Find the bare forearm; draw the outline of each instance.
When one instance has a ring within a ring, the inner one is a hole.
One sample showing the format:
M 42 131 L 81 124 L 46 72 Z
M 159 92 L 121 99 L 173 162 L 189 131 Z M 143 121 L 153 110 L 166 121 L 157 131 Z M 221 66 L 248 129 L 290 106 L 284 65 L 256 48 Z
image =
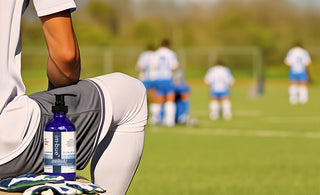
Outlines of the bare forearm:
M 75 36 L 74 38 L 74 44 L 70 44 L 67 46 L 65 45 L 63 49 L 58 47 L 51 49 L 51 51 L 49 55 L 47 67 L 47 76 L 50 82 L 56 87 L 60 87 L 73 84 L 79 81 L 81 68 L 80 54 L 76 40 Z M 57 51 L 52 51 L 54 49 Z
M 50 82 L 54 87 L 60 87 L 73 84 L 79 80 L 80 74 L 81 65 L 80 60 L 80 54 L 77 42 L 76 37 L 73 30 L 70 13 L 68 10 L 61 12 L 40 18 L 43 24 L 43 28 L 49 53 L 47 68 L 47 75 Z

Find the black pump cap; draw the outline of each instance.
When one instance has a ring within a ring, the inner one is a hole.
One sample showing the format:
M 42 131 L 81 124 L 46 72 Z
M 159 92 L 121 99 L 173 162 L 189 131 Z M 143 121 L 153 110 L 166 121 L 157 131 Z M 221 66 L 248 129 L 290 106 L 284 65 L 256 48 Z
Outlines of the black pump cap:
M 52 106 L 52 112 L 55 113 L 66 113 L 68 112 L 68 108 L 66 105 L 65 107 L 64 94 L 55 94 L 56 98 L 55 104 L 56 105 Z

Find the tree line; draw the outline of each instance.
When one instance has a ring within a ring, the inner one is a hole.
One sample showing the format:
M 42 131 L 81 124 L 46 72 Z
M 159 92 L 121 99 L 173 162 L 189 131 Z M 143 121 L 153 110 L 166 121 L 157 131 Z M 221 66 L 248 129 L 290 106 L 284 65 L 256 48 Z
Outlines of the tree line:
M 143 46 L 149 43 L 158 44 L 163 37 L 171 39 L 174 47 L 215 46 L 257 46 L 263 51 L 265 63 L 270 64 L 281 63 L 286 52 L 296 41 L 301 42 L 306 48 L 316 52 L 320 41 L 319 35 L 320 29 L 320 12 L 311 3 L 307 7 L 302 7 L 287 0 L 272 1 L 268 0 L 225 0 L 202 3 L 188 2 L 181 4 L 173 1 L 145 0 L 136 1 L 132 0 L 90 0 L 83 3 L 73 15 L 73 21 L 80 45 L 117 46 Z M 24 19 L 22 24 L 23 32 L 23 41 L 27 44 L 37 45 L 43 43 L 43 36 L 37 20 L 28 20 Z

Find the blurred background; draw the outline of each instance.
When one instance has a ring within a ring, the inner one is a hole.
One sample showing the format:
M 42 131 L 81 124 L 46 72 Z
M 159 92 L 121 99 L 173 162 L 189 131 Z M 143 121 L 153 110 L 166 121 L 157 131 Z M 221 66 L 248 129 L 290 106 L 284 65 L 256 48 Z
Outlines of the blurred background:
M 134 67 L 138 54 L 144 49 L 146 44 L 152 43 L 157 46 L 164 37 L 171 40 L 173 49 L 177 52 L 181 65 L 186 71 L 186 77 L 192 79 L 202 78 L 209 66 L 213 65 L 218 57 L 223 59 L 234 71 L 238 71 L 235 77 L 242 77 L 252 78 L 253 76 L 262 77 L 262 75 L 267 79 L 281 79 L 286 78 L 288 68 L 284 66 L 283 61 L 287 51 L 298 41 L 310 52 L 313 61 L 311 74 L 314 82 L 318 82 L 319 66 L 320 39 L 318 34 L 320 27 L 320 2 L 316 0 L 279 0 L 275 1 L 261 0 L 150 0 L 78 0 L 78 9 L 72 16 L 82 55 L 83 64 L 86 68 L 87 63 L 100 69 L 95 73 L 84 68 L 83 77 L 91 76 L 102 72 L 121 71 L 131 75 L 137 74 Z M 25 16 L 22 25 L 22 39 L 26 52 L 24 69 L 28 64 L 27 60 L 28 55 L 41 55 L 45 46 L 44 40 L 39 21 L 31 5 Z
M 73 21 L 81 52 L 82 68 L 82 78 L 90 77 L 117 71 L 126 73 L 134 77 L 138 76 L 135 66 L 139 55 L 149 43 L 158 46 L 162 38 L 168 38 L 172 44 L 172 48 L 177 54 L 181 66 L 184 70 L 186 79 L 191 88 L 191 106 L 190 115 L 198 119 L 198 125 L 193 127 L 179 125 L 174 127 L 154 126 L 148 124 L 146 131 L 145 150 L 139 167 L 128 193 L 134 195 L 150 194 L 155 195 L 210 195 L 214 194 L 223 195 L 282 195 L 286 194 L 309 195 L 320 195 L 320 159 L 318 149 L 320 145 L 320 111 L 320 87 L 320 0 L 144 0 L 77 0 L 78 8 L 73 14 Z M 22 73 L 28 94 L 46 89 L 47 85 L 46 73 L 47 51 L 40 23 L 31 5 L 25 14 L 22 23 Z M 209 88 L 202 81 L 208 68 L 216 63 L 220 58 L 231 70 L 236 81 L 231 91 L 233 118 L 229 121 L 221 120 L 213 121 L 209 120 Z M 289 105 L 288 90 L 288 68 L 283 62 L 288 51 L 298 40 L 310 54 L 312 61 L 310 66 L 309 101 L 306 105 Z M 91 177 L 87 169 L 80 173 L 87 177 Z

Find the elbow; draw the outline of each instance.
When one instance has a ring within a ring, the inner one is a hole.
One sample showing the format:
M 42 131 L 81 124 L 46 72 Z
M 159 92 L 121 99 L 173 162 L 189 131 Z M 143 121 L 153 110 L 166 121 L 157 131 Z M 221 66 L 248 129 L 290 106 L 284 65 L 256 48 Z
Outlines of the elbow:
M 60 55 L 60 58 L 63 64 L 65 64 L 71 68 L 75 68 L 79 66 L 80 66 L 80 58 L 79 51 L 74 51 L 67 49 L 63 51 L 60 51 L 62 52 L 58 55 Z
M 67 50 L 61 50 L 58 52 L 54 53 L 54 55 L 50 55 L 50 61 L 53 63 L 48 63 L 48 77 L 51 78 L 50 80 L 55 87 L 60 87 L 74 84 L 78 82 L 80 77 L 81 64 L 79 52 L 77 51 L 75 52 L 71 50 L 65 49 Z
M 77 73 L 73 72 L 69 74 L 65 74 L 66 84 L 64 85 L 70 85 L 75 84 L 79 81 L 80 77 L 80 71 L 75 72 Z
M 62 62 L 62 64 L 64 64 L 63 68 L 61 69 L 63 74 L 70 83 L 75 83 L 79 80 L 80 74 L 80 69 L 81 65 L 79 53 L 77 52 L 72 52 L 68 51 L 63 53 L 61 58 Z

